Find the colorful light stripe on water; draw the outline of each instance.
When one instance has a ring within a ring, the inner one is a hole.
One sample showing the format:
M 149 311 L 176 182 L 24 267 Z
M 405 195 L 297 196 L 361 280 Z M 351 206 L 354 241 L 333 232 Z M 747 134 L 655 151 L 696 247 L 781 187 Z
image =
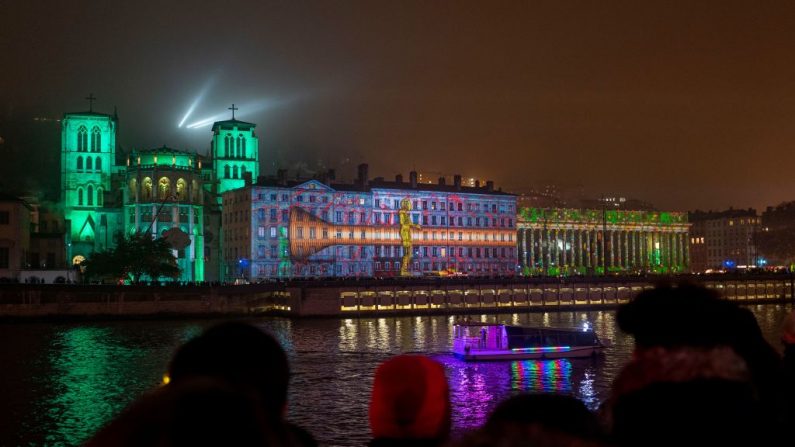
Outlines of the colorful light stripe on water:
M 512 348 L 511 351 L 516 352 L 528 352 L 532 353 L 539 352 L 547 353 L 560 352 L 566 352 L 571 350 L 571 346 L 553 346 L 549 347 L 539 347 L 517 348 Z

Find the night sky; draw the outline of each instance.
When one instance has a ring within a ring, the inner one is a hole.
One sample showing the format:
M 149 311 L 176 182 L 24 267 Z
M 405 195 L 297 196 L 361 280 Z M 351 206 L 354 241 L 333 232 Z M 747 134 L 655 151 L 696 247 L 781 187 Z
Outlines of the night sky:
M 795 9 L 787 2 L 582 2 L 341 2 L 121 1 L 113 2 L 0 0 L 0 120 L 23 116 L 59 117 L 63 112 L 86 110 L 88 92 L 99 97 L 94 109 L 108 113 L 118 106 L 121 129 L 118 142 L 125 148 L 168 146 L 207 152 L 210 138 L 209 126 L 190 129 L 185 126 L 224 113 L 232 102 L 239 106 L 238 118 L 258 124 L 263 173 L 301 162 L 306 171 L 329 166 L 350 177 L 359 162 L 369 162 L 371 176 L 416 170 L 489 178 L 510 191 L 549 182 L 566 186 L 581 185 L 590 195 L 617 194 L 649 200 L 662 209 L 762 207 L 795 198 Z M 178 125 L 197 98 L 197 105 L 181 129 Z M 32 160 L 10 160 L 24 165 Z

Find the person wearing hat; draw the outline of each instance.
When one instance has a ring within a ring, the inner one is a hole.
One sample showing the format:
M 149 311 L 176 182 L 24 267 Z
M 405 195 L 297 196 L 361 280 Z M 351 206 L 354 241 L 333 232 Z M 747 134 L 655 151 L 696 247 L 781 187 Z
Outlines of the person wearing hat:
M 381 364 L 376 371 L 369 410 L 369 420 L 373 438 L 369 445 L 373 447 L 394 446 L 438 446 L 446 442 L 449 436 L 451 421 L 451 413 L 448 384 L 442 365 L 427 357 L 419 355 L 402 355 L 392 358 Z

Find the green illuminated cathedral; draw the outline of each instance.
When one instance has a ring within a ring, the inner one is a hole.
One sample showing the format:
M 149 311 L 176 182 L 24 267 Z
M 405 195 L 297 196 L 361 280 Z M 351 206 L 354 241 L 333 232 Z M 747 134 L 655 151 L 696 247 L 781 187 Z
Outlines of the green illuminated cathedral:
M 193 151 L 182 151 L 167 147 L 130 151 L 126 153 L 117 153 L 118 116 L 91 111 L 66 113 L 62 121 L 61 154 L 61 201 L 67 226 L 66 248 L 67 256 L 76 265 L 94 252 L 114 247 L 117 232 L 147 231 L 158 237 L 174 228 L 179 229 L 190 242 L 185 247 L 177 246 L 174 252 L 182 272 L 181 281 L 216 281 L 221 279 L 221 193 L 244 186 L 247 175 L 256 180 L 259 173 L 258 142 L 254 124 L 234 119 L 214 123 L 210 152 L 206 157 Z

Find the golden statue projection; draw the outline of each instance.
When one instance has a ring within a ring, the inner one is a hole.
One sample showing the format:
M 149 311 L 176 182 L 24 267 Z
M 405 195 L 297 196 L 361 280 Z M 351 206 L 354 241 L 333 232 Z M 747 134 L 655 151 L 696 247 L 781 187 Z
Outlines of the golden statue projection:
M 404 251 L 401 264 L 400 275 L 403 276 L 410 276 L 409 267 L 412 255 L 412 237 L 411 233 L 412 229 L 421 229 L 420 226 L 411 222 L 411 216 L 409 213 L 412 208 L 410 200 L 404 198 L 401 202 L 401 206 L 399 212 L 399 222 L 400 228 L 399 232 L 402 246 Z

